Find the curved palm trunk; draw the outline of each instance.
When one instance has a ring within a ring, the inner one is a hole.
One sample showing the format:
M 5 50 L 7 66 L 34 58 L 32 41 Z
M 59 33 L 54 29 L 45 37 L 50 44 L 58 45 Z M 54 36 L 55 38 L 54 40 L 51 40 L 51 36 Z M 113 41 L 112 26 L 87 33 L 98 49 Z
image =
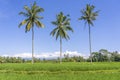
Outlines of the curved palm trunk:
M 32 65 L 34 62 L 34 27 L 32 27 Z
M 60 63 L 62 63 L 62 38 L 60 36 Z
M 91 29 L 89 24 L 89 44 L 90 56 L 91 64 L 92 62 L 92 56 L 91 45 Z

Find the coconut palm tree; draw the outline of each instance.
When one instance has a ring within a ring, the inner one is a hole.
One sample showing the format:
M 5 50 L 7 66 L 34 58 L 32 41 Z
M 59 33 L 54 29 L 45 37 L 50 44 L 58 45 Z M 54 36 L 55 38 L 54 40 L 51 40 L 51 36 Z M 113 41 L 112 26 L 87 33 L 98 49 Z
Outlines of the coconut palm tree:
M 78 19 L 80 20 L 84 20 L 85 21 L 85 25 L 88 24 L 89 30 L 89 48 L 90 52 L 91 64 L 92 62 L 92 54 L 91 51 L 92 53 L 91 48 L 91 26 L 94 26 L 93 21 L 95 21 L 97 16 L 98 16 L 98 12 L 100 11 L 94 11 L 95 7 L 94 5 L 87 4 L 85 9 L 81 10 L 82 16 Z
M 26 19 L 23 20 L 19 25 L 20 28 L 22 25 L 25 25 L 25 32 L 31 31 L 29 30 L 32 29 L 32 65 L 34 62 L 34 26 L 37 26 L 38 28 L 42 27 L 43 29 L 44 26 L 39 20 L 43 18 L 44 17 L 39 16 L 39 12 L 40 13 L 44 11 L 44 9 L 36 5 L 36 2 L 35 2 L 30 6 L 32 7 L 24 6 L 24 8 L 25 12 L 20 12 L 19 14 L 24 16 Z
M 55 36 L 56 36 L 56 40 L 57 40 L 59 36 L 60 42 L 60 64 L 62 61 L 62 40 L 63 38 L 67 40 L 70 39 L 69 34 L 68 36 L 67 31 L 72 31 L 73 33 L 73 30 L 70 25 L 70 21 L 69 17 L 68 19 L 69 15 L 65 16 L 64 15 L 61 11 L 56 17 L 56 21 L 54 21 L 51 23 L 57 27 L 55 28 L 54 28 L 52 32 L 51 31 L 50 35 Z

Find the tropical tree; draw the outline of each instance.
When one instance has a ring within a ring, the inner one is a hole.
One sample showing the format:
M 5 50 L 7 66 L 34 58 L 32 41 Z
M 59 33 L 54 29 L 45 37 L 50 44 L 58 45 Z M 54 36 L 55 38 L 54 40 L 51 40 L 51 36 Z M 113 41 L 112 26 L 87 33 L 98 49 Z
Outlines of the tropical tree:
M 99 53 L 100 52 L 92 52 L 92 61 L 97 62 L 99 61 L 99 56 L 100 58 Z
M 108 50 L 104 49 L 100 49 L 99 52 L 100 53 L 102 54 L 102 60 L 105 61 L 109 61 L 110 63 L 111 59 L 110 61 L 111 55 L 110 51 L 109 53 Z
M 24 8 L 25 12 L 20 12 L 19 14 L 24 16 L 26 19 L 22 21 L 19 25 L 20 28 L 22 25 L 26 25 L 25 28 L 25 32 L 31 31 L 29 30 L 32 29 L 32 65 L 34 62 L 34 28 L 35 24 L 38 28 L 42 27 L 43 29 L 44 26 L 39 20 L 43 18 L 44 17 L 39 16 L 39 12 L 40 13 L 44 11 L 44 9 L 36 5 L 36 2 L 34 2 L 30 7 L 26 6 L 24 6 Z
M 85 21 L 85 25 L 88 24 L 89 30 L 89 47 L 90 53 L 91 63 L 92 61 L 92 57 L 91 44 L 91 26 L 94 26 L 93 21 L 95 21 L 97 16 L 98 16 L 98 12 L 100 11 L 94 11 L 95 7 L 94 5 L 87 4 L 85 9 L 81 10 L 82 16 L 78 19 L 80 20 L 84 20 Z
M 54 28 L 52 32 L 51 31 L 50 35 L 55 36 L 56 36 L 56 41 L 59 37 L 60 41 L 60 64 L 62 61 L 62 40 L 63 38 L 67 40 L 70 39 L 69 34 L 68 36 L 67 31 L 72 31 L 73 33 L 73 30 L 70 25 L 70 20 L 69 15 L 65 16 L 61 11 L 56 17 L 56 21 L 54 21 L 51 23 L 57 27 L 55 28 Z

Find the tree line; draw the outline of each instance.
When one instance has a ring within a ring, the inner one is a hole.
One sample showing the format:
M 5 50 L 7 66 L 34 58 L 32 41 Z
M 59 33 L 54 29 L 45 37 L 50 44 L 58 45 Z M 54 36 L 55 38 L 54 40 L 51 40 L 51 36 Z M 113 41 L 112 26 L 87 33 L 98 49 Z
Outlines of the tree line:
M 95 62 L 115 62 L 113 61 L 118 62 L 120 61 L 120 53 L 116 51 L 112 52 L 109 52 L 109 51 L 105 49 L 102 49 L 97 52 L 93 52 L 92 55 L 92 60 Z
M 82 56 L 76 56 L 70 57 L 69 54 L 64 55 L 63 62 L 91 62 L 91 58 L 93 62 L 120 62 L 120 53 L 117 51 L 111 52 L 105 49 L 101 49 L 97 52 L 92 52 L 92 56 L 91 54 L 88 58 L 86 58 Z
M 62 62 L 91 62 L 91 58 L 93 62 L 120 62 L 120 53 L 116 51 L 112 52 L 109 52 L 109 51 L 105 49 L 101 49 L 97 52 L 92 52 L 92 56 L 91 54 L 88 58 L 86 58 L 82 56 L 72 56 L 72 58 L 69 54 L 69 53 L 64 54 L 64 55 L 61 59 Z M 29 63 L 33 60 L 30 59 L 18 57 L 0 57 L 0 63 Z M 60 59 L 60 57 L 56 58 L 58 59 L 48 59 L 44 58 L 42 59 L 38 58 L 34 58 L 34 62 L 36 63 L 45 62 L 52 62 L 59 63 Z

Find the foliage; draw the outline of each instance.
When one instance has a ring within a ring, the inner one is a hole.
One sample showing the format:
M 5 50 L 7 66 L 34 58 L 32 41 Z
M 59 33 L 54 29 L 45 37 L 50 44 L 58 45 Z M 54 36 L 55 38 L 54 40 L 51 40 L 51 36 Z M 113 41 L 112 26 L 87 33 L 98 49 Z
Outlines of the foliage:
M 93 21 L 95 21 L 97 16 L 98 16 L 98 12 L 100 11 L 94 11 L 95 7 L 94 5 L 87 4 L 85 9 L 81 10 L 82 16 L 78 19 L 80 20 L 84 20 L 85 22 L 85 26 L 87 24 L 93 26 L 93 24 L 94 26 Z
M 0 57 L 0 63 L 24 63 L 24 59 L 23 59 L 19 57 Z
M 68 53 L 67 55 L 64 55 L 64 57 L 62 61 L 65 62 L 84 62 L 86 60 L 81 56 L 77 56 L 69 57 Z
M 95 62 L 109 62 L 116 61 L 116 62 L 120 61 L 120 55 L 117 51 L 113 52 L 109 52 L 109 51 L 105 49 L 102 49 L 97 52 L 93 52 L 92 55 L 92 60 Z
M 68 16 L 64 16 L 64 15 L 61 11 L 56 17 L 56 21 L 54 21 L 51 23 L 57 27 L 54 29 L 53 30 L 50 34 L 50 35 L 55 36 L 56 34 L 56 39 L 57 41 L 58 37 L 65 38 L 65 39 L 69 39 L 69 37 L 67 33 L 67 31 L 72 31 L 73 33 L 73 30 L 70 25 L 70 19 L 68 17 L 70 16 L 66 15 Z
M 37 15 L 40 13 L 44 11 L 44 9 L 36 5 L 36 2 L 34 2 L 34 4 L 29 8 L 28 6 L 24 6 L 24 8 L 25 12 L 20 12 L 19 14 L 24 16 L 25 18 L 26 16 L 26 19 L 22 21 L 19 25 L 20 28 L 21 26 L 26 24 L 25 31 L 26 32 L 30 31 L 30 29 L 34 27 L 35 24 L 38 28 L 43 27 L 45 26 L 39 21 L 39 20 L 43 18 L 44 17 Z
M 117 51 L 111 52 L 110 52 L 105 49 L 102 49 L 97 52 L 92 52 L 92 61 L 95 62 L 120 62 L 120 55 Z M 0 63 L 30 63 L 31 61 L 31 59 L 24 58 L 18 57 L 1 57 L 0 55 Z M 90 62 L 90 58 L 87 58 L 87 59 L 82 56 L 72 56 L 72 58 L 69 54 L 68 52 L 68 54 L 64 54 L 64 57 L 62 59 L 63 62 Z M 58 56 L 58 59 L 48 59 L 42 58 L 44 59 L 36 58 L 34 56 L 34 62 L 37 63 L 47 63 L 51 62 L 54 63 L 58 63 L 60 59 Z

